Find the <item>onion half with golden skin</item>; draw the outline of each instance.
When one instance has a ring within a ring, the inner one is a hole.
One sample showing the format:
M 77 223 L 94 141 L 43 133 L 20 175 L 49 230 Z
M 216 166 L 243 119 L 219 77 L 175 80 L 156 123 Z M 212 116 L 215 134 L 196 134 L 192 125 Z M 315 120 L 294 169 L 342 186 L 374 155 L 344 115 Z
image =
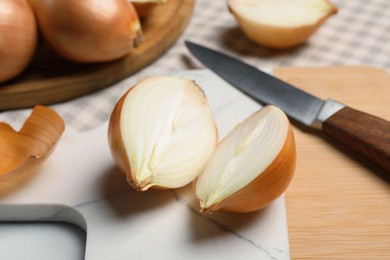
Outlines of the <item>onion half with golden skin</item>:
M 108 132 L 108 137 L 112 156 L 121 170 L 126 174 L 127 180 L 132 187 L 138 191 L 144 191 L 150 188 L 163 189 L 181 187 L 193 181 L 200 173 L 215 148 L 218 138 L 217 129 L 211 111 L 204 93 L 193 81 L 175 77 L 160 76 L 149 78 L 139 82 L 128 91 L 118 102 L 111 115 Z
M 233 14 L 245 35 L 253 42 L 265 47 L 276 49 L 282 49 L 294 47 L 303 43 L 318 30 L 323 23 L 331 16 L 337 13 L 337 8 L 332 4 L 326 0 L 293 0 L 289 1 L 281 0 L 227 0 L 230 12 Z
M 200 202 L 201 212 L 210 213 L 220 209 L 235 212 L 250 212 L 264 208 L 280 196 L 287 188 L 295 172 L 296 156 L 295 139 L 289 121 L 286 116 L 279 108 L 272 106 L 266 106 L 253 114 L 235 128 L 219 143 L 201 175 L 197 179 L 194 186 L 196 195 Z

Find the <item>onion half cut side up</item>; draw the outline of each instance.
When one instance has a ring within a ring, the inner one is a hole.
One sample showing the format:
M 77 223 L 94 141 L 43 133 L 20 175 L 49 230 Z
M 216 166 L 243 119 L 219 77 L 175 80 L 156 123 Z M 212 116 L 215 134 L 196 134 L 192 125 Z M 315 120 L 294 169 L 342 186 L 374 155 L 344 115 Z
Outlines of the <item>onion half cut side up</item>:
M 336 14 L 338 10 L 333 4 L 326 0 L 292 0 L 288 1 L 282 0 L 227 0 L 230 12 L 234 15 L 239 25 L 247 37 L 254 42 L 265 47 L 276 49 L 283 49 L 297 46 L 305 42 L 311 35 L 315 33 L 326 20 L 331 16 Z

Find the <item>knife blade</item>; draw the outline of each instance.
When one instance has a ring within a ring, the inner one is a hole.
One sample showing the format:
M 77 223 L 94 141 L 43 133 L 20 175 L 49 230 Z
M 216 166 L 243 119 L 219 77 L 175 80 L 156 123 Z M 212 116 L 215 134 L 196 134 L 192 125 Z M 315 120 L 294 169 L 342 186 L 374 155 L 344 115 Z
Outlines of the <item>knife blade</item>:
M 289 117 L 306 126 L 316 128 L 340 143 L 365 157 L 384 169 L 388 173 L 390 173 L 390 122 L 386 120 L 354 109 L 336 101 L 331 99 L 325 100 L 320 99 L 293 86 L 233 57 L 191 42 L 185 41 L 186 46 L 191 53 L 208 68 L 239 90 L 261 103 L 274 105 L 282 109 Z

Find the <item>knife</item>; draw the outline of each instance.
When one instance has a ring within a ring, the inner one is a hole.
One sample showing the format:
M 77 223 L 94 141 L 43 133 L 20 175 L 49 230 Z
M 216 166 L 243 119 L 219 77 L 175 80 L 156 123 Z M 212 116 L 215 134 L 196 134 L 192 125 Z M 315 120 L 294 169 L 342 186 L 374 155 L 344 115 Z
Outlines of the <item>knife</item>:
M 190 52 L 206 66 L 226 81 L 242 92 L 263 104 L 269 104 L 274 105 L 280 108 L 292 119 L 306 126 L 318 129 L 344 146 L 355 151 L 390 173 L 390 122 L 375 116 L 354 109 L 336 101 L 331 99 L 325 100 L 320 99 L 266 73 L 256 68 L 230 56 L 188 41 L 185 43 Z

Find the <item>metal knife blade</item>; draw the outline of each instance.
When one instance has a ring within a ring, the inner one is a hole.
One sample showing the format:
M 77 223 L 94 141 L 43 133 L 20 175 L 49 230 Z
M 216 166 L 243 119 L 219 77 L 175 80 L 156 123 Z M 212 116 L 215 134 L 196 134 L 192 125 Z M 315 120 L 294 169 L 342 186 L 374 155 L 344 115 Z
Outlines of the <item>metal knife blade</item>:
M 336 112 L 344 106 L 339 103 L 329 100 L 330 105 L 325 106 L 326 101 L 320 99 L 297 88 L 293 87 L 289 84 L 270 75 L 254 67 L 232 57 L 196 44 L 191 42 L 186 41 L 186 45 L 190 52 L 202 62 L 205 66 L 209 68 L 218 75 L 244 93 L 263 104 L 271 104 L 279 107 L 288 115 L 295 120 L 305 125 L 309 126 L 320 127 L 320 121 L 324 118 L 318 118 L 322 108 L 327 107 L 333 107 L 332 111 Z M 298 104 L 305 104 L 304 106 Z
M 318 128 L 326 134 L 345 146 L 359 153 L 390 173 L 390 122 L 375 116 L 367 114 L 351 108 L 331 99 L 326 100 L 322 100 L 260 70 L 239 60 L 227 55 L 191 42 L 187 41 L 185 43 L 190 52 L 197 58 L 207 67 L 239 90 L 263 104 L 269 104 L 277 106 L 283 110 L 289 117 L 307 126 Z

